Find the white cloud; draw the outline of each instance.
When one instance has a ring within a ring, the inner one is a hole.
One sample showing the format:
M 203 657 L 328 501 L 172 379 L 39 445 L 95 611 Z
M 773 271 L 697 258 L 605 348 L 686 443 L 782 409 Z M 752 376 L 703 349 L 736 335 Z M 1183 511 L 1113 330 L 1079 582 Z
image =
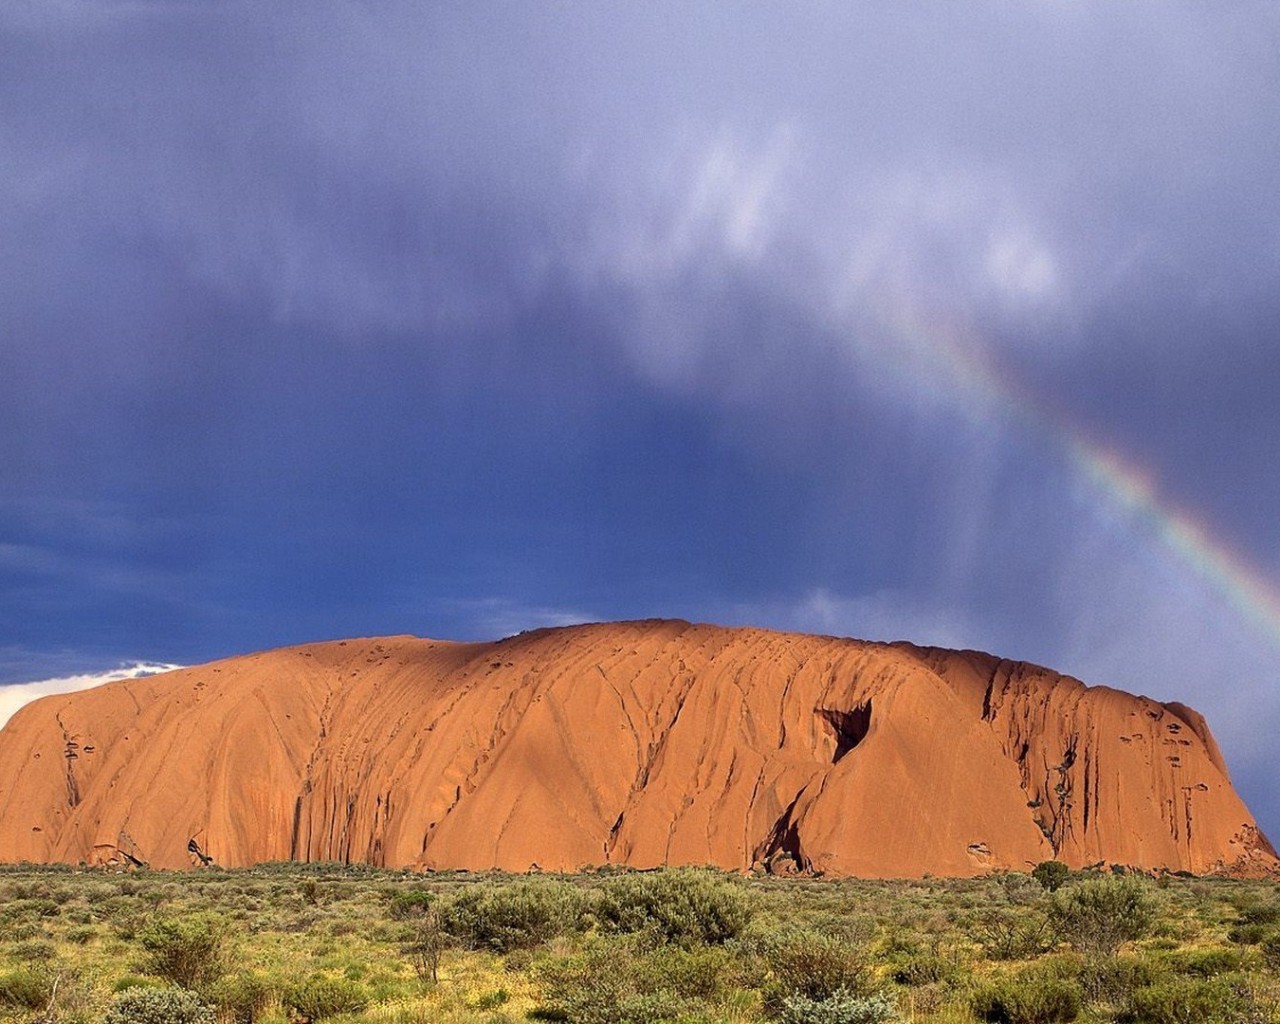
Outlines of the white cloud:
M 1027 231 L 1023 230 L 994 232 L 986 253 L 985 268 L 991 282 L 1003 298 L 1015 307 L 1036 303 L 1050 298 L 1058 284 L 1057 264 L 1052 254 Z
M 758 153 L 731 136 L 722 135 L 702 154 L 666 244 L 678 262 L 695 247 L 697 238 L 708 234 L 719 241 L 724 250 L 738 257 L 750 258 L 760 256 L 766 242 L 782 173 L 793 158 L 794 136 L 788 125 L 781 125 Z
M 572 187 L 578 197 L 603 196 L 555 242 L 550 252 L 585 292 L 624 290 L 629 315 L 623 341 L 636 369 L 645 377 L 674 391 L 695 390 L 706 378 L 712 356 L 708 326 L 721 312 L 706 297 L 730 276 L 745 271 L 774 277 L 779 233 L 790 229 L 791 187 L 800 168 L 800 138 L 789 123 L 780 122 L 763 131 L 745 133 L 728 128 L 672 131 L 649 154 L 584 154 L 574 162 Z
M 790 125 L 780 122 L 766 135 L 755 140 L 726 128 L 707 132 L 677 131 L 635 165 L 633 153 L 619 161 L 605 156 L 603 165 L 588 156 L 576 161 L 575 184 L 583 193 L 603 189 L 607 203 L 586 226 L 592 240 L 584 253 L 575 253 L 577 239 L 568 239 L 564 256 L 588 281 L 602 277 L 635 286 L 659 286 L 688 271 L 691 262 L 757 259 L 764 255 L 783 214 L 786 197 L 785 183 L 799 161 L 798 137 Z
M 49 695 L 74 692 L 92 688 L 109 682 L 155 675 L 184 667 L 176 664 L 136 662 L 107 671 L 68 676 L 23 683 L 0 685 L 0 728 L 21 708 L 34 700 Z

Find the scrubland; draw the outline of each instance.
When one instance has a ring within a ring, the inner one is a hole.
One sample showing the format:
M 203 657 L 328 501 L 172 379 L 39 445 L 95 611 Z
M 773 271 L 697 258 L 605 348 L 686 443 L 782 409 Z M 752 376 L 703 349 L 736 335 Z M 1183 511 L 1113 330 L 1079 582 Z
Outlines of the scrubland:
M 287 864 L 237 871 L 105 873 L 25 865 L 0 869 L 0 1020 L 116 1024 L 359 1024 L 504 1024 L 529 1020 L 614 1024 L 757 1024 L 873 1024 L 880 1021 L 1050 1023 L 1059 1021 L 1206 1024 L 1280 1022 L 1280 904 L 1274 882 L 1067 872 L 1061 865 L 981 879 L 884 882 L 806 878 L 745 878 L 701 870 L 521 876 L 396 872 L 329 864 Z

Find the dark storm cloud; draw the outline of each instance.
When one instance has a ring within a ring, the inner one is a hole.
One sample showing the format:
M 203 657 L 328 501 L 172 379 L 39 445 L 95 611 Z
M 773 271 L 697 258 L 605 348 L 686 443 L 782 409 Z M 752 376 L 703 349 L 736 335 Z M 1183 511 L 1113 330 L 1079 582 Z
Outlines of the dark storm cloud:
M 980 646 L 1205 707 L 1248 785 L 1268 770 L 1261 726 L 1280 716 L 1270 687 L 1273 643 L 1144 523 L 1079 474 L 1070 457 L 1081 436 L 1119 450 L 1149 475 L 1157 492 L 1277 581 L 1277 322 L 1280 15 L 1273 5 L 1015 3 L 895 5 L 473 5 L 78 2 L 9 5 L 0 16 L 0 176 L 7 194 L 0 211 L 0 610 L 8 652 L 186 660 L 307 637 L 401 630 L 468 637 L 581 617 L 670 614 Z M 1257 810 L 1280 816 L 1255 784 Z

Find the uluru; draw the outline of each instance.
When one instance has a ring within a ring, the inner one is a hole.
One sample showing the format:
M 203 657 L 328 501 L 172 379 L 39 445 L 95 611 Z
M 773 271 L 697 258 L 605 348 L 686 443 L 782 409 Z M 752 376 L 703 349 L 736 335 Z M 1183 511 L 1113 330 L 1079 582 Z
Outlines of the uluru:
M 458 643 L 401 636 L 326 642 L 269 651 L 39 700 L 21 709 L 0 733 L 0 861 L 235 867 L 268 861 L 346 861 L 392 867 L 570 871 L 601 866 L 713 865 L 724 869 L 871 877 L 970 876 L 1058 859 L 1076 868 L 1102 863 L 1146 870 L 1257 874 L 1275 871 L 1277 856 L 1233 786 L 1205 719 L 1189 708 L 1084 683 L 1033 665 L 974 652 L 659 620 L 546 628 L 490 643 Z

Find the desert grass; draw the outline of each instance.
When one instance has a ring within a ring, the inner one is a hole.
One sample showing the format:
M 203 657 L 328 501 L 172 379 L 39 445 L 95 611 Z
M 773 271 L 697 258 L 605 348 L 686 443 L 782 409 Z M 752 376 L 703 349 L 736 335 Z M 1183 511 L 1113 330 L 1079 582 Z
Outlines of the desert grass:
M 179 985 L 194 990 L 219 1024 L 359 1024 L 505 1024 L 530 1020 L 561 1020 L 591 1024 L 847 1024 L 875 1020 L 962 1024 L 985 1020 L 1022 1024 L 1280 1024 L 1280 901 L 1274 881 L 1072 873 L 1054 893 L 1026 874 L 905 881 L 743 877 L 708 871 L 521 876 L 456 872 L 422 874 L 323 863 L 177 873 L 140 871 L 124 874 L 27 865 L 0 868 L 0 1022 L 152 1022 L 123 1015 L 126 993 Z

